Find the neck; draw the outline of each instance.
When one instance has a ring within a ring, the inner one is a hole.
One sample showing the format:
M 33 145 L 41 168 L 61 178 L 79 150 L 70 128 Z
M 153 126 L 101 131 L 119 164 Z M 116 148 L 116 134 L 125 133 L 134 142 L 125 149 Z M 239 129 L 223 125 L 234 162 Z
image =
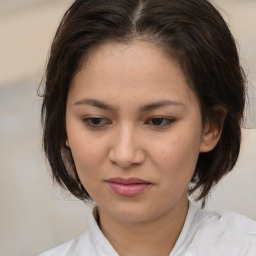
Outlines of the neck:
M 188 201 L 183 201 L 168 211 L 157 218 L 149 221 L 132 223 L 133 222 L 123 222 L 113 218 L 102 210 L 99 209 L 99 224 L 103 233 L 120 256 L 130 255 L 135 256 L 139 255 L 142 256 L 146 255 L 148 256 L 155 255 L 168 256 L 174 247 L 183 227 L 187 215 L 188 207 Z

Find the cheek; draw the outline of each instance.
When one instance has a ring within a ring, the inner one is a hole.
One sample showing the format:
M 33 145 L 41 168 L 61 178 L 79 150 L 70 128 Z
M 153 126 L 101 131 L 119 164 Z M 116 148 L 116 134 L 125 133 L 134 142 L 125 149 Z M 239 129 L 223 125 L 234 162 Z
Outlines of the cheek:
M 152 155 L 155 155 L 154 159 L 155 163 L 171 176 L 183 176 L 187 175 L 189 176 L 193 174 L 196 164 L 198 158 L 199 152 L 200 141 L 198 136 L 194 136 L 181 132 L 165 140 L 157 143 L 157 145 L 153 147 Z
M 102 152 L 103 148 L 98 145 L 94 145 L 89 142 L 85 143 L 78 142 L 76 143 L 70 143 L 71 145 L 71 149 L 78 174 L 81 180 L 84 180 L 84 177 L 90 176 L 94 176 L 96 174 L 95 170 L 97 170 L 101 163 L 103 159 Z
M 73 151 L 72 151 L 77 173 L 82 184 L 91 197 L 95 200 L 95 187 L 97 187 L 96 194 L 101 193 L 101 189 L 96 182 L 100 180 L 100 176 L 99 172 L 102 160 L 100 152 L 100 148 L 96 146 L 94 146 L 84 145 L 79 147 L 73 148 Z

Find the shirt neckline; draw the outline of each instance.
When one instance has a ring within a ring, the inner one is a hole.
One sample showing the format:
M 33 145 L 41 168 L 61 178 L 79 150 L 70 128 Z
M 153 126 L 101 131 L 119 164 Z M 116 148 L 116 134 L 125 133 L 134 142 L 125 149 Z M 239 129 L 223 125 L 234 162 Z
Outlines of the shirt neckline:
M 89 238 L 91 241 L 95 255 L 106 256 L 119 256 L 102 232 L 97 222 L 98 220 L 97 208 L 95 207 L 90 215 L 88 220 L 89 232 Z M 192 234 L 194 233 L 189 231 L 191 231 L 191 227 L 194 221 L 194 219 L 198 210 L 197 210 L 193 204 L 189 201 L 189 206 L 187 214 L 182 230 L 174 247 L 172 251 L 169 256 L 177 256 L 181 254 L 181 248 L 183 248 L 184 243 L 188 242 L 190 238 L 187 234 Z

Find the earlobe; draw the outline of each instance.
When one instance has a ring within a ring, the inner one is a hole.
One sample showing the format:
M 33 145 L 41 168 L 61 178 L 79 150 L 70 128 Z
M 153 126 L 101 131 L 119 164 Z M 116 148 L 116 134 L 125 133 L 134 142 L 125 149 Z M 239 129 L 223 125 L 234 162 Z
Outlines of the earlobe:
M 215 122 L 214 120 L 210 121 L 210 120 L 206 123 L 202 137 L 202 139 L 200 147 L 200 152 L 208 152 L 212 150 L 217 144 L 220 139 L 222 132 L 225 118 L 227 113 L 226 109 L 221 106 L 215 106 L 214 108 L 215 118 Z
M 66 147 L 70 148 L 70 147 L 68 139 L 66 139 L 65 143 Z
M 221 135 L 222 129 L 220 128 L 215 124 L 216 125 L 211 124 L 207 124 L 206 126 L 203 134 L 201 143 L 200 148 L 200 152 L 208 152 L 212 150 L 217 144 L 219 140 Z

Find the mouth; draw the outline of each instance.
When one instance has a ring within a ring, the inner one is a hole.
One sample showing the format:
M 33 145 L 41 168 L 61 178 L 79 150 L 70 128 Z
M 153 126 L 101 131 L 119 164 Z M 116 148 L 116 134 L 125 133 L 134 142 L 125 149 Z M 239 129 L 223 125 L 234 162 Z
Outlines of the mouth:
M 133 197 L 138 195 L 141 194 L 141 193 L 152 185 L 153 184 L 147 181 L 136 178 L 130 178 L 126 179 L 119 177 L 115 177 L 117 178 L 113 178 L 106 180 L 106 182 L 113 191 L 117 194 L 121 196 L 129 197 Z

